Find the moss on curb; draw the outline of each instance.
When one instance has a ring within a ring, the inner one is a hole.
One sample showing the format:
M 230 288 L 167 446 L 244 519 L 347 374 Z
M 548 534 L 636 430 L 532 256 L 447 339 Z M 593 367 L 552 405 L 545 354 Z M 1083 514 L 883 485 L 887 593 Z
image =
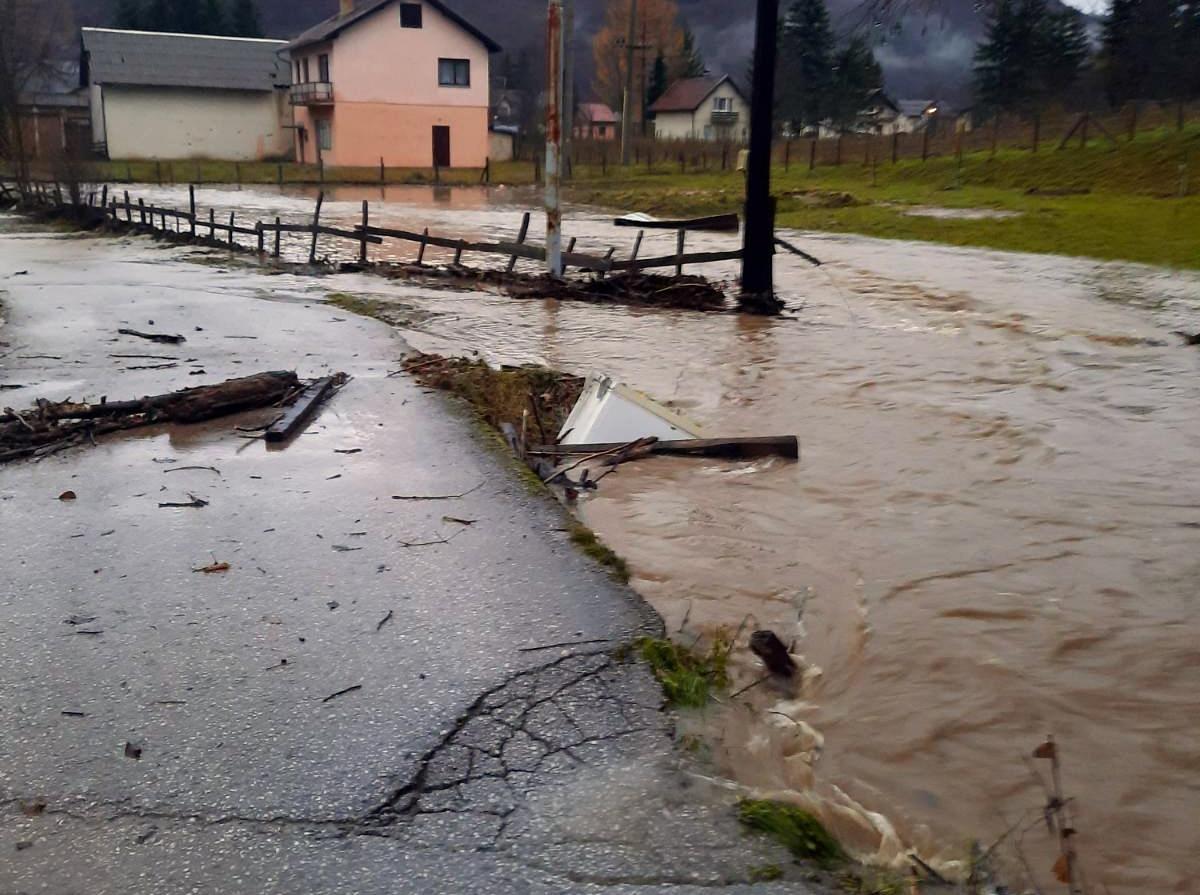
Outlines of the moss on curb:
M 638 639 L 635 645 L 641 655 L 649 665 L 662 686 L 669 703 L 674 706 L 700 709 L 707 703 L 713 690 L 724 688 L 728 683 L 727 666 L 728 644 L 722 637 L 715 638 L 707 654 L 698 653 L 668 639 L 644 637 Z
M 739 803 L 738 814 L 741 823 L 751 829 L 770 836 L 786 847 L 796 859 L 813 861 L 823 868 L 829 869 L 846 863 L 849 859 L 842 847 L 813 815 L 793 805 L 776 801 L 747 799 Z

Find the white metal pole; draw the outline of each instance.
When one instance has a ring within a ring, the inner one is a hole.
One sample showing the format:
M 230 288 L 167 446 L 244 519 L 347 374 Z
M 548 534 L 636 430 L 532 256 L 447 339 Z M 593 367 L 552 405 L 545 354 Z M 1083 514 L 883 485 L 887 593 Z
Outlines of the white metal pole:
M 562 220 L 560 203 L 563 124 L 563 0 L 549 0 L 547 32 L 547 100 L 545 182 L 545 204 L 547 223 L 546 256 L 547 272 L 554 277 L 561 277 L 563 272 L 562 245 Z

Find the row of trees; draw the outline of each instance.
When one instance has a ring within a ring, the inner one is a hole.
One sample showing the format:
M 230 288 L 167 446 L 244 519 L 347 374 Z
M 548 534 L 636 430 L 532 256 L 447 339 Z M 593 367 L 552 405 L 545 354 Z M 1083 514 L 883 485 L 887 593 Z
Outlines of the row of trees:
M 1051 9 L 1046 0 L 994 0 L 985 36 L 975 55 L 974 90 L 981 113 L 1002 112 L 1031 113 L 1051 101 L 1067 99 L 1080 82 L 1089 82 L 1092 100 L 1105 96 L 1112 106 L 1133 100 L 1187 100 L 1200 96 L 1200 2 L 1196 0 L 1113 0 L 1109 15 L 1104 19 L 1099 45 L 1094 47 L 1085 18 L 1072 9 Z
M 850 128 L 875 92 L 883 87 L 883 72 L 863 35 L 851 35 L 840 42 L 835 36 L 824 0 L 795 0 L 781 22 L 777 85 L 777 120 L 797 132 L 827 123 L 839 128 Z
M 116 27 L 135 30 L 249 37 L 263 37 L 256 0 L 117 0 Z

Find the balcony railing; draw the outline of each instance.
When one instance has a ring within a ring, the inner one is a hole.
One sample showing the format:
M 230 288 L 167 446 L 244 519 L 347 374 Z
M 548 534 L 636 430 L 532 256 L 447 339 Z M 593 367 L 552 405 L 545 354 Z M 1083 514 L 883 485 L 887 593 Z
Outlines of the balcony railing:
M 290 94 L 290 101 L 292 105 L 304 106 L 313 105 L 324 105 L 333 103 L 333 88 L 330 82 L 308 82 L 291 85 Z
M 739 116 L 738 111 L 728 110 L 714 110 L 712 113 L 712 122 L 714 126 L 723 127 L 729 127 L 737 124 Z

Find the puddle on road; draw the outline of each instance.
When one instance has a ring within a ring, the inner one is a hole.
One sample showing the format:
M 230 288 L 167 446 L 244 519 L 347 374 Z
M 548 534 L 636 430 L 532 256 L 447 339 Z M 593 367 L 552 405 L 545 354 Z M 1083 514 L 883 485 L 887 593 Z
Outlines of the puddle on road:
M 1115 893 L 1184 892 L 1200 874 L 1195 778 L 1200 762 L 1200 608 L 1196 596 L 1200 480 L 1193 469 L 1200 444 L 1200 353 L 1164 343 L 1171 329 L 1200 330 L 1200 277 L 1148 268 L 864 239 L 808 236 L 804 246 L 829 263 L 818 271 L 781 256 L 778 283 L 798 318 L 777 320 L 510 299 L 397 284 L 358 274 L 321 281 L 312 288 L 401 303 L 420 312 L 403 333 L 421 351 L 481 354 L 498 363 L 538 362 L 579 374 L 601 370 L 680 409 L 714 435 L 798 434 L 804 460 L 735 463 L 660 457 L 620 468 L 582 508 L 583 519 L 631 563 L 635 587 L 662 613 L 670 630 L 749 626 L 774 629 L 815 667 L 801 693 L 783 694 L 762 686 L 692 722 L 712 737 L 717 770 L 760 791 L 810 800 L 857 852 L 894 861 L 905 843 L 945 860 L 961 857 L 969 835 L 988 844 L 1043 797 L 1021 759 L 1050 731 L 1061 745 L 1065 790 L 1076 799 L 1080 852 L 1091 884 Z M 458 233 L 514 233 L 521 207 L 503 203 L 454 208 L 427 201 L 378 209 L 381 218 Z M 604 217 L 576 211 L 567 232 L 595 246 L 619 239 Z M 1045 836 L 1033 830 L 1023 848 L 1045 883 L 1054 857 Z M 296 198 L 236 193 L 272 216 Z M 732 237 L 696 234 L 697 251 L 727 247 Z M 354 200 L 337 198 L 330 213 L 352 223 Z M 755 664 L 741 659 L 735 688 L 757 677 Z M 732 278 L 735 267 L 714 264 L 711 275 Z

